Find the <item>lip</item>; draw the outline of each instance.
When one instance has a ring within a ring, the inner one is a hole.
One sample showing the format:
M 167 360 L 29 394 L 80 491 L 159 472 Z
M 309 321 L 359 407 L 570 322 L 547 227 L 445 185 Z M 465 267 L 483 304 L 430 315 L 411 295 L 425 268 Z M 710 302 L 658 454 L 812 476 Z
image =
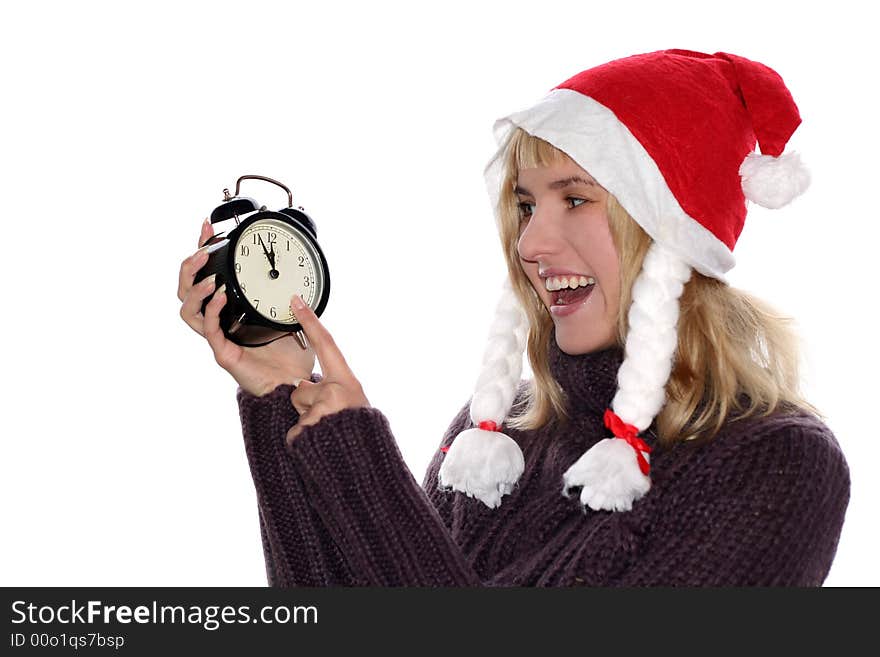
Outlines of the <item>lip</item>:
M 576 303 L 563 305 L 551 305 L 549 309 L 551 314 L 555 317 L 566 317 L 576 312 L 586 304 L 591 297 L 594 291 L 594 287 L 591 287 L 588 294 L 583 299 Z
M 572 275 L 577 276 L 593 276 L 592 274 L 573 271 L 561 268 L 552 267 L 542 270 L 540 270 L 538 274 L 540 278 L 545 279 L 554 276 Z

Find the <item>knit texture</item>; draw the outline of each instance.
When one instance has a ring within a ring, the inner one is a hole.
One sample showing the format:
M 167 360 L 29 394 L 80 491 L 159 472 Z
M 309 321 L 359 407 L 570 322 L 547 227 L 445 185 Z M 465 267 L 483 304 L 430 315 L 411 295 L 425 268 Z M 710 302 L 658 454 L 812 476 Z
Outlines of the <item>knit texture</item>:
M 284 436 L 299 418 L 289 399 L 292 386 L 281 386 L 263 398 L 237 391 L 246 451 L 256 489 L 268 584 L 281 587 L 304 586 L 819 586 L 825 580 L 835 555 L 850 495 L 849 469 L 835 437 L 820 420 L 801 412 L 728 422 L 717 436 L 704 444 L 685 443 L 663 450 L 651 427 L 642 435 L 651 448 L 652 488 L 625 513 L 592 510 L 562 495 L 562 473 L 591 446 L 608 435 L 602 415 L 611 402 L 624 353 L 616 348 L 579 356 L 565 355 L 551 340 L 550 369 L 568 397 L 572 420 L 565 425 L 526 431 L 503 428 L 522 448 L 526 467 L 517 485 L 496 510 L 463 494 L 439 489 L 437 473 L 447 445 L 472 424 L 467 403 L 446 430 L 420 487 L 403 460 L 385 416 L 376 408 L 347 409 L 328 416 L 303 431 L 288 452 Z

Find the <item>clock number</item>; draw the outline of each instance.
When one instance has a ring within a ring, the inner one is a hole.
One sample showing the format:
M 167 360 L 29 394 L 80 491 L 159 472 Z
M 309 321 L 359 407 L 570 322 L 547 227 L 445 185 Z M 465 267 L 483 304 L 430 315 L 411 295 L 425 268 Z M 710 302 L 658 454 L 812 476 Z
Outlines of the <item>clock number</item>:
M 272 244 L 277 242 L 277 233 L 267 232 L 267 243 Z M 259 232 L 254 232 L 253 237 L 253 245 L 259 245 L 260 241 L 260 237 Z
M 249 256 L 249 247 L 246 245 L 241 245 L 241 249 L 240 254 L 243 256 Z
M 236 273 L 240 273 L 241 271 L 241 263 L 236 262 L 235 265 L 235 269 Z
M 300 255 L 299 257 L 298 255 L 299 261 L 299 267 L 304 267 L 304 256 Z
M 290 242 L 291 241 L 287 240 L 287 250 L 289 253 L 290 249 Z
M 310 283 L 308 276 L 305 276 L 304 279 L 304 285 L 305 287 L 309 287 Z
M 270 309 L 270 314 L 272 318 L 277 318 L 276 307 L 272 306 Z
M 260 300 L 258 299 L 254 299 L 255 308 L 257 309 L 259 308 L 259 304 Z

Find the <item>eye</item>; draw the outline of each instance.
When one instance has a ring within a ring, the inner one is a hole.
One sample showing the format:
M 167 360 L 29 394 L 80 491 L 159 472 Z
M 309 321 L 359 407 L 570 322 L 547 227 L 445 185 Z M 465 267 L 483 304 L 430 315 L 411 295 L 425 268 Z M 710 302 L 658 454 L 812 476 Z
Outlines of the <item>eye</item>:
M 535 203 L 521 202 L 518 203 L 519 215 L 521 220 L 526 220 L 533 214 Z
M 582 204 L 592 202 L 588 200 L 574 197 L 567 197 L 565 200 L 572 204 L 572 208 L 578 207 Z

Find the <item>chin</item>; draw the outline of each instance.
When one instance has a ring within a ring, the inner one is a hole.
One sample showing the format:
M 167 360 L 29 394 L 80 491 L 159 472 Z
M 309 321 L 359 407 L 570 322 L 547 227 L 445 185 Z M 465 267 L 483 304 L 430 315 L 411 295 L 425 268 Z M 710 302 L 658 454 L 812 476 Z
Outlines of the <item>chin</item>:
M 581 355 L 604 350 L 615 346 L 616 342 L 612 337 L 606 335 L 598 336 L 582 335 L 574 336 L 561 334 L 557 326 L 555 333 L 555 338 L 558 346 L 562 352 L 572 356 Z

